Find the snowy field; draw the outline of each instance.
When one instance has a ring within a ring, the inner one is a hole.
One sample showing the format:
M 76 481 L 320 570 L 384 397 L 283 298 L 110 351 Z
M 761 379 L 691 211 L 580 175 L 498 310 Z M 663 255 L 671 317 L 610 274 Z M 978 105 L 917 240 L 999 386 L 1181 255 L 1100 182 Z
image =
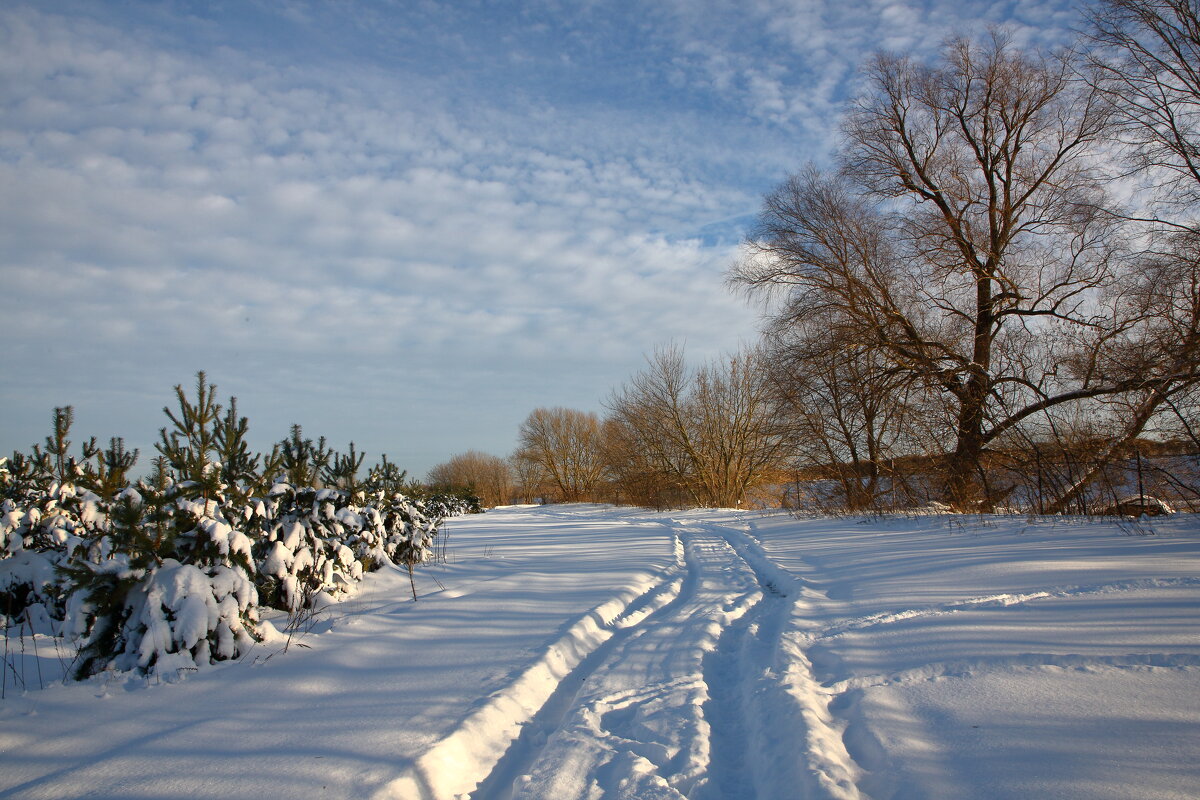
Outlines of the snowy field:
M 9 641 L 7 698 L 0 707 L 0 798 L 409 798 L 419 800 L 538 798 L 722 799 L 781 798 L 1200 798 L 1200 521 L 1188 515 L 1153 524 L 1153 535 L 1134 536 L 1112 524 L 996 518 L 796 519 L 737 512 L 653 512 L 585 506 L 504 509 L 448 523 L 450 562 L 419 569 L 417 603 L 402 572 L 371 575 L 357 595 L 316 615 L 290 640 L 274 636 L 241 661 L 187 673 L 171 684 L 109 675 L 65 687 L 52 679 L 62 670 L 50 639 Z

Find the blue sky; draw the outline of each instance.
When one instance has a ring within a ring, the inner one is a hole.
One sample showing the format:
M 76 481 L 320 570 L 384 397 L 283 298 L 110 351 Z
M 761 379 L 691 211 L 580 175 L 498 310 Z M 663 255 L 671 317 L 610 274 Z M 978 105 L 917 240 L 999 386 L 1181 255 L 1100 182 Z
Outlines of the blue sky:
M 403 2 L 307 2 L 7 2 L 0 10 L 0 358 L 0 453 L 27 449 L 46 435 L 53 406 L 75 405 L 76 438 L 122 436 L 148 460 L 173 389 L 202 369 L 249 416 L 253 445 L 265 450 L 296 422 L 342 449 L 352 439 L 372 463 L 383 453 L 418 476 L 454 453 L 474 448 L 505 455 L 513 448 L 518 424 L 538 405 L 596 409 L 656 345 L 678 341 L 699 361 L 755 340 L 758 312 L 725 288 L 724 275 L 763 194 L 807 161 L 826 161 L 861 62 L 879 48 L 929 55 L 946 36 L 1004 23 L 1019 42 L 1042 46 L 1060 41 L 1078 19 L 1071 2 L 712 0 L 645 2 Z

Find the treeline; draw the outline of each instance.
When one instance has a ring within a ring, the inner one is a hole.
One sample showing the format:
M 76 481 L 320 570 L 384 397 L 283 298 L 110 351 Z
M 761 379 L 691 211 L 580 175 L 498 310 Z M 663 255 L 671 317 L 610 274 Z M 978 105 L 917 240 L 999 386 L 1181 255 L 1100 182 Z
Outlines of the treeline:
M 693 369 L 687 367 L 681 349 L 670 348 L 657 351 L 645 370 L 607 399 L 607 416 L 569 408 L 538 408 L 518 428 L 518 449 L 507 459 L 471 450 L 431 469 L 426 483 L 439 487 L 468 487 L 488 506 L 512 503 L 597 501 L 659 508 L 689 506 L 730 507 L 742 504 L 753 489 L 778 478 L 785 461 L 783 443 L 767 393 L 765 362 L 753 351 Z
M 486 507 L 515 503 L 599 502 L 660 508 L 760 506 L 831 512 L 871 510 L 892 511 L 946 505 L 946 454 L 940 448 L 936 426 L 914 416 L 907 430 L 898 425 L 887 430 L 906 435 L 873 442 L 853 435 L 868 430 L 854 418 L 878 419 L 895 411 L 895 397 L 855 392 L 854 384 L 824 384 L 832 414 L 807 413 L 818 404 L 797 403 L 797 394 L 803 387 L 774 352 L 754 351 L 689 372 L 679 349 L 655 352 L 646 369 L 609 397 L 605 415 L 570 408 L 538 408 L 518 428 L 518 449 L 507 458 L 470 450 L 432 468 L 425 484 L 475 494 Z M 1060 511 L 1088 515 L 1109 513 L 1136 496 L 1160 498 L 1176 508 L 1193 508 L 1200 500 L 1200 439 L 1195 438 L 1195 402 L 1175 407 L 1149 430 L 1155 438 L 1138 437 L 1114 453 L 1104 418 L 1057 419 L 1046 437 L 988 449 L 980 462 L 979 480 L 996 499 L 993 508 L 1043 514 L 1068 491 L 1073 499 Z M 1087 492 L 1071 491 L 1087 475 Z
M 982 40 L 953 39 L 931 63 L 881 52 L 867 65 L 863 90 L 844 116 L 832 168 L 805 167 L 770 193 L 730 283 L 764 304 L 764 339 L 756 350 L 691 372 L 673 350 L 653 355 L 648 369 L 610 397 L 606 418 L 554 408 L 535 411 L 520 429 L 520 449 L 506 464 L 519 496 L 568 500 L 598 498 L 662 505 L 736 505 L 751 489 L 788 473 L 820 482 L 832 500 L 850 508 L 940 502 L 962 512 L 1016 506 L 1048 513 L 1093 509 L 1126 491 L 1146 492 L 1147 471 L 1140 455 L 1155 441 L 1200 449 L 1200 212 L 1200 9 L 1194 1 L 1104 0 L 1085 9 L 1090 27 L 1072 47 L 1050 54 L 1022 48 L 998 32 Z M 1194 458 L 1157 463 L 1164 485 L 1195 497 Z
M 0 460 L 0 611 L 6 629 L 62 635 L 78 645 L 72 673 L 79 679 L 110 668 L 165 674 L 243 655 L 262 635 L 259 608 L 266 606 L 297 615 L 323 598 L 336 599 L 369 572 L 394 563 L 409 569 L 429 559 L 443 518 L 478 509 L 478 500 L 466 494 L 429 494 L 386 458 L 364 472 L 364 457 L 352 443 L 344 454 L 304 436 L 299 425 L 267 454 L 253 453 L 247 444 L 248 424 L 232 398 L 226 408 L 216 402 L 216 389 L 200 372 L 192 396 L 176 386 L 177 409 L 163 408 L 170 424 L 162 429 L 148 477 L 129 479 L 140 454 L 115 437 L 105 449 L 91 439 L 74 452 L 71 441 L 72 407 L 55 408 L 51 436 L 31 451 Z

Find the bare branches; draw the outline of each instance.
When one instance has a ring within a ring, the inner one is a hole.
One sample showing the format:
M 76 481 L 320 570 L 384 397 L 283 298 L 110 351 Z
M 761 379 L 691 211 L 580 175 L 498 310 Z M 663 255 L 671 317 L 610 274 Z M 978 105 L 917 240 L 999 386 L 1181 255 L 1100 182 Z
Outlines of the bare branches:
M 851 509 L 877 507 L 884 493 L 894 496 L 897 485 L 894 460 L 920 446 L 912 435 L 917 426 L 911 423 L 922 393 L 909 372 L 894 369 L 884 353 L 842 336 L 847 330 L 832 313 L 774 333 L 769 340 L 769 386 L 783 423 L 789 452 L 797 467 L 812 475 L 837 481 L 844 504 Z
M 522 424 L 519 431 L 518 457 L 539 465 L 563 502 L 574 502 L 592 498 L 599 484 L 603 470 L 603 454 L 600 419 L 595 414 L 566 408 L 540 408 L 533 411 Z
M 1119 280 L 1115 215 L 1106 212 L 1100 176 L 1092 169 L 1094 148 L 1104 135 L 1111 110 L 1097 99 L 1097 91 L 1072 80 L 1073 66 L 1068 56 L 1036 56 L 1016 50 L 999 34 L 983 45 L 964 40 L 949 43 L 935 66 L 881 54 L 867 69 L 871 88 L 856 104 L 843 129 L 840 176 L 824 176 L 808 168 L 768 197 L 748 257 L 734 269 L 734 281 L 757 292 L 780 286 L 788 296 L 775 325 L 784 328 L 827 317 L 840 326 L 839 340 L 876 354 L 883 375 L 905 375 L 905 384 L 942 396 L 952 408 L 954 430 L 947 462 L 949 499 L 963 509 L 991 502 L 975 481 L 985 446 L 1034 407 L 1044 408 L 1081 398 L 1051 361 L 1095 362 L 1104 331 L 1124 330 L 1128 305 L 1098 302 L 1104 290 Z M 1044 337 L 1061 347 L 1055 354 L 1035 346 Z M 1087 396 L 1117 388 L 1090 381 Z
M 1169 206 L 1185 206 L 1200 202 L 1200 5 L 1194 0 L 1104 0 L 1088 15 L 1091 23 L 1089 63 L 1092 83 L 1102 91 L 1116 117 L 1115 132 L 1128 147 L 1135 169 L 1148 174 L 1161 191 L 1158 200 Z
M 623 452 L 641 454 L 620 463 L 656 473 L 659 485 L 685 490 L 692 502 L 702 506 L 735 507 L 743 502 L 749 489 L 780 464 L 783 441 L 768 394 L 763 361 L 758 353 L 748 352 L 692 370 L 687 369 L 681 349 L 672 347 L 658 350 L 650 357 L 648 367 L 615 392 L 608 402 L 612 434 L 623 444 Z

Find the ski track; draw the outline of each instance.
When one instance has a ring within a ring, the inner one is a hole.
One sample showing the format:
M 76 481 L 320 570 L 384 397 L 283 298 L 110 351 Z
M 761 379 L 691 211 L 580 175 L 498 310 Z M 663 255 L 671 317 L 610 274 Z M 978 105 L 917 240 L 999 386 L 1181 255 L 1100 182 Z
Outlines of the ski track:
M 1200 656 L 1183 653 L 1134 653 L 1106 656 L 1036 653 L 929 664 L 900 672 L 820 682 L 808 654 L 813 645 L 855 631 L 977 609 L 1014 606 L 1036 601 L 1200 584 L 1200 578 L 1149 579 L 988 595 L 932 606 L 872 614 L 818 626 L 830 599 L 770 559 L 754 535 L 754 522 L 718 524 L 658 518 L 673 531 L 676 565 L 655 583 L 625 593 L 585 615 L 512 685 L 494 695 L 399 777 L 371 796 L 374 800 L 580 800 L 600 797 L 630 800 L 860 800 L 886 758 L 852 724 L 863 690 L 950 678 L 1054 668 L 1095 671 L 1163 669 L 1200 671 Z

